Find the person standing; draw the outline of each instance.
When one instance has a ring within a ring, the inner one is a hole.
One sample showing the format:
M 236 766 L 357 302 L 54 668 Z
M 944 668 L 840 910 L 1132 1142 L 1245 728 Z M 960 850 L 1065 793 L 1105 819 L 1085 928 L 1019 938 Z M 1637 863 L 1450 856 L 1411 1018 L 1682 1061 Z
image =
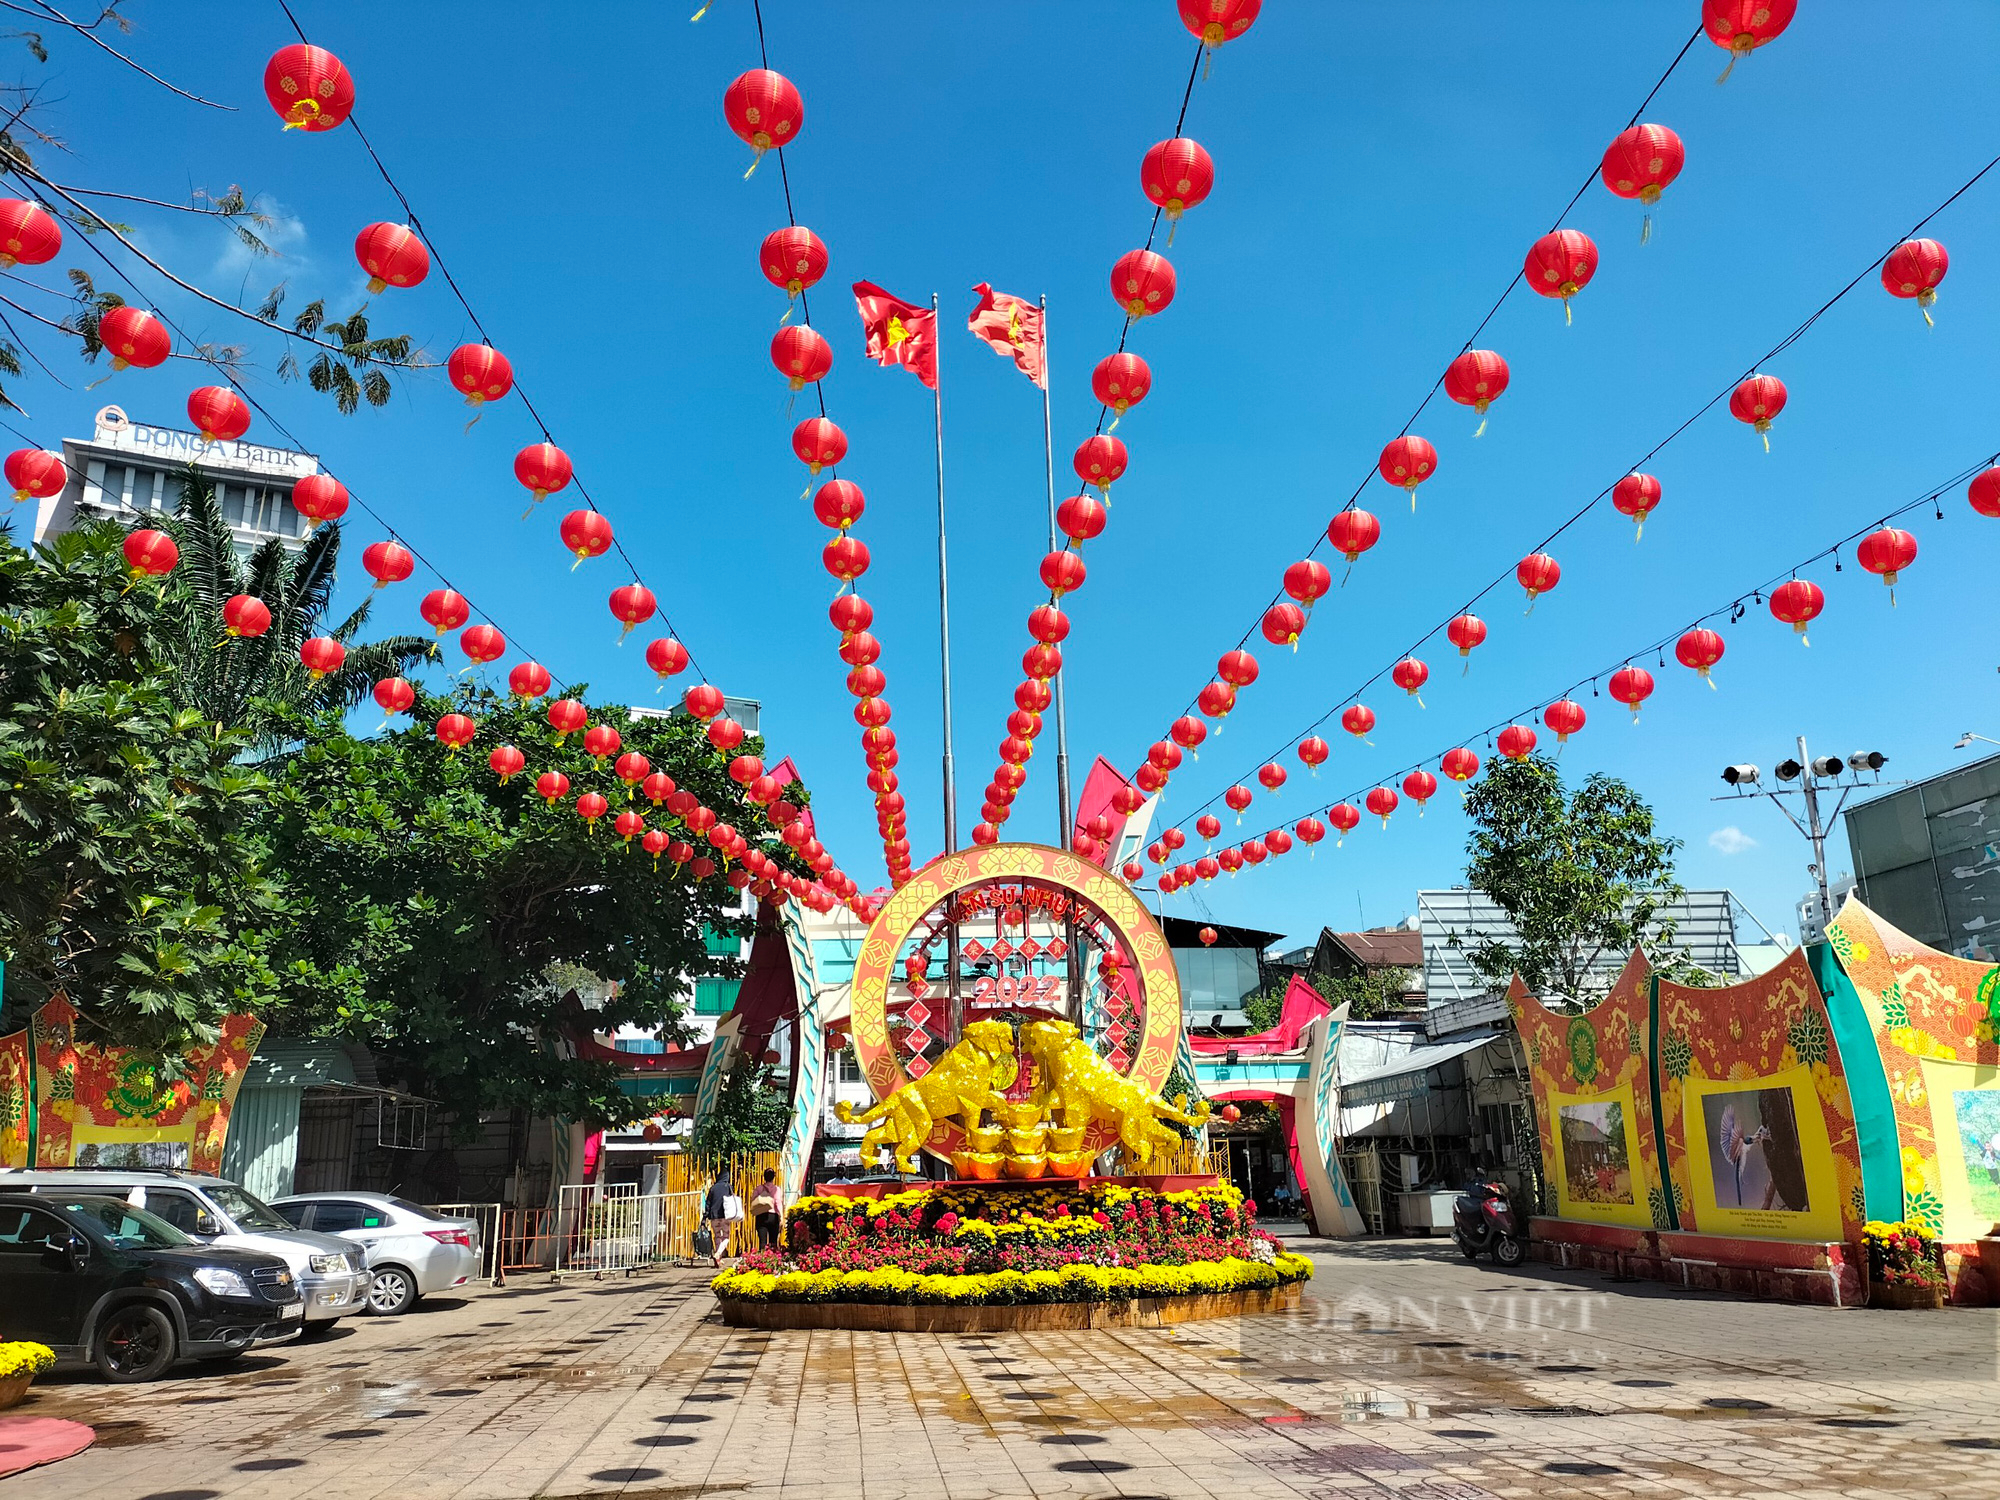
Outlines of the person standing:
M 765 1169 L 761 1183 L 753 1192 L 749 1206 L 758 1237 L 759 1248 L 775 1250 L 780 1246 L 783 1209 L 782 1191 L 774 1169 Z
M 719 1269 L 723 1253 L 727 1247 L 731 1221 L 728 1215 L 729 1186 L 724 1172 L 719 1169 L 704 1197 L 703 1214 L 711 1234 L 711 1265 Z

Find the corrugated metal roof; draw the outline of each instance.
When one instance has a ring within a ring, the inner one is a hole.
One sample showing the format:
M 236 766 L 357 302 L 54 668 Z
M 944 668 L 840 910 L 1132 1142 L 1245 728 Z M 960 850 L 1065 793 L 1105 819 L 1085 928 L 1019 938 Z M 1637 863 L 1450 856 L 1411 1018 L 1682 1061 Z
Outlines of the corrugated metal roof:
M 1416 1048 L 1394 1061 L 1342 1082 L 1340 1101 L 1343 1107 L 1382 1104 L 1414 1096 L 1424 1090 L 1423 1073 L 1493 1042 L 1497 1034 L 1489 1033 L 1470 1038 Z

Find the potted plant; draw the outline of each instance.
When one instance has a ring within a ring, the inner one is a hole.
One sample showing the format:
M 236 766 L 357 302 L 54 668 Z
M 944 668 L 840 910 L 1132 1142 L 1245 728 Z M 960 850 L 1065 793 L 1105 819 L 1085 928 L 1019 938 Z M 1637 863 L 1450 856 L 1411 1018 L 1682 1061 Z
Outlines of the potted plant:
M 1890 1223 L 1872 1220 L 1863 1227 L 1869 1267 L 1869 1306 L 1902 1309 L 1942 1307 L 1947 1288 L 1940 1246 L 1935 1235 L 1921 1224 L 1908 1221 Z
M 24 1399 L 35 1375 L 52 1367 L 55 1361 L 52 1349 L 38 1343 L 17 1341 L 0 1343 L 0 1411 L 17 1405 Z

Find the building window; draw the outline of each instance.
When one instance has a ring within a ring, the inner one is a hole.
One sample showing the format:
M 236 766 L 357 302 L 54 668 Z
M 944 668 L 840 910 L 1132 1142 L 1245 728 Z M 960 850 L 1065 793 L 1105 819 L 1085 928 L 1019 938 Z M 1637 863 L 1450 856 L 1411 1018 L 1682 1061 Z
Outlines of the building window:
M 734 1004 L 741 984 L 741 980 L 707 977 L 696 980 L 694 1013 L 698 1015 L 715 1016 L 726 1014 Z

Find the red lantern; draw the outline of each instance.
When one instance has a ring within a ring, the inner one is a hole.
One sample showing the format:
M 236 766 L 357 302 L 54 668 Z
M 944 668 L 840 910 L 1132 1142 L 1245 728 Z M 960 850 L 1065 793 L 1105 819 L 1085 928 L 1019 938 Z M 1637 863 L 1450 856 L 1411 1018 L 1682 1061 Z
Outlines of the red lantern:
M 641 840 L 642 849 L 653 857 L 656 870 L 660 855 L 668 849 L 671 841 L 668 834 L 661 830 L 653 829 L 646 831 Z
M 612 590 L 607 598 L 610 612 L 622 623 L 620 642 L 639 624 L 651 618 L 656 611 L 657 603 L 654 593 L 642 584 L 635 582 Z
M 760 806 L 769 807 L 781 798 L 784 788 L 774 775 L 764 774 L 754 778 L 745 789 L 747 799 Z M 654 779 L 649 776 L 648 783 Z
M 1289 602 L 1280 602 L 1267 609 L 1261 621 L 1261 629 L 1265 638 L 1273 644 L 1289 645 L 1295 649 L 1307 619 L 1305 612 L 1298 606 Z
M 628 810 L 619 813 L 614 821 L 614 830 L 626 844 L 630 844 L 633 838 L 646 830 L 643 816 L 635 811 Z
M 1380 523 L 1374 515 L 1357 507 L 1351 507 L 1335 514 L 1327 528 L 1327 535 L 1334 548 L 1342 554 L 1350 566 L 1358 559 L 1359 555 L 1373 547 L 1379 539 L 1381 531 Z M 1414 495 L 1414 483 L 1410 487 Z
M 222 611 L 225 633 L 228 637 L 251 639 L 261 637 L 269 628 L 272 621 L 271 612 L 261 599 L 249 594 L 237 594 L 226 600 Z
M 558 771 L 549 771 L 541 774 L 536 780 L 536 791 L 548 805 L 564 796 L 569 790 L 570 782 L 566 775 Z
M 1044 604 L 1032 610 L 1027 621 L 1029 633 L 1035 640 L 1050 644 L 1059 644 L 1070 632 L 1070 623 L 1066 615 L 1057 606 Z
M 552 685 L 551 674 L 541 664 L 531 661 L 524 661 L 512 668 L 509 675 L 509 692 L 524 701 L 536 699 L 546 694 Z
M 1311 846 L 1322 840 L 1326 833 L 1325 825 L 1317 818 L 1309 816 L 1298 821 L 1294 826 L 1294 831 L 1300 840 Z
M 310 679 L 316 682 L 339 670 L 345 658 L 346 650 L 341 643 L 328 637 L 313 637 L 304 641 L 299 648 L 300 660 L 308 670 Z
M 18 264 L 39 265 L 48 262 L 59 252 L 63 238 L 59 222 L 39 204 L 26 200 L 0 199 L 0 269 L 11 269 Z
M 986 846 L 996 844 L 1000 837 L 1000 830 L 991 822 L 981 822 L 972 829 L 972 840 L 976 845 Z
M 1197 697 L 1197 705 L 1201 713 L 1210 718 L 1219 719 L 1225 718 L 1235 707 L 1236 688 L 1224 682 L 1212 681 L 1201 690 Z
M 1074 542 L 1082 542 L 1094 539 L 1104 530 L 1108 517 L 1108 512 L 1101 499 L 1085 494 L 1079 494 L 1063 501 L 1057 508 L 1057 521 L 1059 529 Z
M 593 792 L 585 792 L 576 799 L 575 807 L 578 814 L 586 823 L 593 834 L 598 820 L 608 812 L 609 808 L 608 800 L 600 794 Z
M 1399 797 L 1393 789 L 1386 787 L 1377 787 L 1369 792 L 1365 800 L 1368 811 L 1381 819 L 1382 825 L 1386 830 L 1391 815 L 1399 803 Z
M 2000 518 L 2000 467 L 1990 467 L 1970 480 L 1967 493 L 1968 502 L 1975 511 L 1983 516 Z
M 837 655 L 850 666 L 858 666 L 872 663 L 879 659 L 881 648 L 878 640 L 864 629 L 844 637 L 837 648 Z
M 1170 224 L 1168 243 L 1170 247 L 1178 219 L 1186 209 L 1197 206 L 1209 196 L 1214 183 L 1214 166 L 1209 154 L 1195 141 L 1181 136 L 1156 143 L 1144 154 L 1141 170 L 1142 190 L 1149 201 L 1164 212 Z
M 357 236 L 354 247 L 357 260 L 369 276 L 367 288 L 370 294 L 379 294 L 392 285 L 401 288 L 414 287 L 424 280 L 430 268 L 430 258 L 426 247 L 411 227 L 384 222 L 367 225 Z
M 1787 389 L 1776 377 L 1759 374 L 1745 378 L 1736 388 L 1730 400 L 1730 411 L 1738 420 L 1751 425 L 1763 436 L 1765 451 L 1770 452 L 1768 433 L 1773 420 L 1783 409 L 1787 400 Z
M 1462 784 L 1476 775 L 1481 763 L 1476 753 L 1465 747 L 1458 747 L 1445 753 L 1440 762 L 1440 769 L 1448 779 Z
M 1114 265 L 1110 283 L 1114 298 L 1125 311 L 1129 320 L 1134 320 L 1162 311 L 1171 304 L 1175 294 L 1176 279 L 1172 265 L 1162 256 L 1145 248 L 1126 252 Z
M 765 150 L 784 147 L 794 141 L 803 124 L 803 103 L 799 92 L 789 80 L 772 70 L 759 68 L 741 74 L 726 88 L 723 103 L 725 118 L 732 131 L 753 148 L 755 155 L 745 178 L 755 171 Z
M 1535 731 L 1527 725 L 1510 724 L 1499 732 L 1496 742 L 1498 750 L 1503 757 L 1517 761 L 1523 760 L 1534 751 L 1538 738 Z
M 1468 350 L 1458 355 L 1448 366 L 1442 383 L 1447 396 L 1456 403 L 1472 407 L 1482 418 L 1474 436 L 1482 435 L 1486 426 L 1485 415 L 1491 402 L 1503 394 L 1509 384 L 1510 371 L 1503 357 L 1490 350 Z
M 500 658 L 506 651 L 506 642 L 503 634 L 490 624 L 479 624 L 468 628 L 460 634 L 460 647 L 474 663 L 484 665 Z
M 1377 720 L 1373 712 L 1363 704 L 1355 703 L 1348 706 L 1341 714 L 1341 724 L 1347 732 L 1366 743 L 1365 737 L 1372 730 Z
M 1643 668 L 1627 666 L 1613 673 L 1608 682 L 1608 690 L 1613 699 L 1628 706 L 1636 723 L 1642 703 L 1654 692 L 1655 683 L 1651 673 Z
M 1293 836 L 1282 829 L 1273 829 L 1264 836 L 1264 843 L 1269 853 L 1274 856 L 1281 856 L 1289 852 L 1293 845 Z
M 646 660 L 649 667 L 663 680 L 686 669 L 690 660 L 688 651 L 676 638 L 668 637 L 654 640 L 647 647 Z
M 1066 593 L 1080 588 L 1086 580 L 1087 572 L 1080 554 L 1065 549 L 1046 554 L 1038 570 L 1043 584 L 1050 589 L 1054 598 L 1059 599 Z
M 1467 613 L 1456 617 L 1447 624 L 1446 633 L 1449 640 L 1458 650 L 1462 658 L 1467 658 L 1465 672 L 1469 672 L 1469 655 L 1487 638 L 1487 626 L 1477 616 Z
M 847 480 L 833 479 L 820 486 L 813 497 L 814 514 L 822 524 L 843 532 L 860 518 L 865 509 L 865 497 L 859 486 Z
M 822 562 L 826 571 L 846 584 L 851 584 L 866 572 L 870 564 L 870 555 L 867 546 L 857 538 L 843 533 L 826 544 L 822 551 Z
M 1331 588 L 1331 575 L 1326 566 L 1312 559 L 1304 559 L 1287 568 L 1284 579 L 1285 592 L 1309 611 L 1317 599 L 1325 595 Z
M 364 549 L 362 559 L 363 568 L 375 579 L 374 588 L 379 589 L 393 583 L 407 580 L 414 571 L 415 559 L 410 550 L 394 540 L 375 542 Z
M 1165 772 L 1170 773 L 1179 767 L 1183 758 L 1182 750 L 1177 744 L 1161 741 L 1150 746 L 1148 752 L 1148 763 Z M 1167 844 L 1171 848 L 1179 847 L 1169 839 Z
M 1769 600 L 1770 613 L 1781 622 L 1791 624 L 1805 646 L 1811 645 L 1807 636 L 1808 623 L 1819 616 L 1824 609 L 1825 597 L 1819 586 L 1807 580 L 1792 579 L 1772 590 Z
M 744 740 L 746 732 L 741 724 L 734 719 L 725 716 L 717 718 L 708 725 L 707 738 L 713 747 L 724 754 L 732 753 Z
M 1247 786 L 1236 784 L 1228 788 L 1224 794 L 1225 805 L 1238 814 L 1237 822 L 1241 822 L 1241 813 L 1251 805 L 1254 795 Z
M 1169 852 L 1177 851 L 1185 846 L 1186 836 L 1179 828 L 1170 828 L 1163 832 L 1160 842 Z
M 1135 785 L 1127 784 L 1114 789 L 1111 798 L 1112 809 L 1124 817 L 1129 817 L 1139 811 L 1146 801 L 1145 796 Z M 1108 839 L 1110 835 L 1108 831 L 1101 836 Z M 1110 825 L 1110 820 L 1106 818 L 1107 830 Z
M 1233 876 L 1242 868 L 1244 860 L 1239 848 L 1226 847 L 1217 852 L 1216 859 L 1222 871 L 1229 873 Z
M 1122 441 L 1107 434 L 1098 434 L 1087 439 L 1077 449 L 1073 457 L 1073 469 L 1084 483 L 1095 486 L 1101 495 L 1108 495 L 1109 487 L 1125 473 L 1128 460 L 1127 450 Z
M 1195 824 L 1197 833 L 1205 840 L 1211 841 L 1220 834 L 1221 826 L 1219 819 L 1212 814 L 1205 814 L 1198 816 Z
M 14 501 L 19 502 L 29 498 L 46 498 L 60 493 L 67 483 L 67 471 L 60 453 L 29 448 L 14 451 L 6 458 L 4 470 L 6 481 L 14 487 Z
M 1540 594 L 1554 589 L 1560 581 L 1561 567 L 1553 557 L 1545 553 L 1537 552 L 1525 557 L 1517 566 L 1517 579 L 1526 592 L 1529 613 Z
M 1199 930 L 1198 937 L 1203 946 L 1212 946 L 1218 939 L 1218 934 L 1212 927 L 1204 926 Z
M 153 314 L 129 305 L 121 305 L 105 312 L 99 321 L 98 338 L 103 348 L 112 355 L 112 370 L 119 371 L 128 367 L 153 368 L 164 362 L 171 352 L 171 338 L 163 324 Z
M 335 129 L 346 120 L 354 104 L 355 91 L 352 79 L 339 59 L 325 49 L 303 42 L 280 48 L 268 61 L 263 81 L 266 98 L 284 122 L 284 129 L 302 129 L 310 134 Z
M 1045 643 L 1038 643 L 1023 654 L 1022 663 L 1024 673 L 1030 680 L 1044 682 L 1052 678 L 1061 670 L 1062 658 L 1059 648 Z
M 1392 681 L 1409 695 L 1417 700 L 1420 707 L 1424 707 L 1420 694 L 1421 688 L 1428 679 L 1429 670 L 1425 662 L 1410 656 L 1398 662 L 1392 669 Z
M 1299 742 L 1296 751 L 1299 759 L 1316 775 L 1317 768 L 1329 758 L 1330 748 L 1325 740 L 1317 736 L 1307 736 Z
M 1918 552 L 1918 543 L 1911 533 L 1885 525 L 1861 540 L 1857 547 L 1857 560 L 1864 569 L 1881 576 L 1890 590 L 1890 601 L 1894 604 L 1893 589 L 1899 574 L 1915 560 Z
M 487 401 L 504 398 L 512 389 L 513 377 L 510 362 L 500 352 L 485 344 L 466 344 L 454 349 L 447 361 L 447 379 L 466 399 L 466 405 L 479 408 Z
M 803 325 L 787 325 L 779 329 L 771 341 L 770 356 L 778 371 L 787 377 L 791 391 L 797 392 L 806 384 L 820 381 L 831 370 L 832 350 L 827 340 L 811 327 Z
M 1566 743 L 1569 736 L 1584 727 L 1587 715 L 1582 706 L 1573 700 L 1565 698 L 1550 705 L 1544 710 L 1543 719 L 1546 726 L 1556 734 L 1559 745 Z
M 1135 883 L 1144 877 L 1144 866 L 1137 862 L 1128 862 L 1121 867 L 1121 875 L 1129 883 Z
M 292 502 L 296 510 L 307 518 L 309 529 L 320 522 L 338 520 L 349 508 L 350 498 L 345 486 L 327 474 L 314 474 L 303 477 L 295 482 L 292 492 Z
M 1192 752 L 1206 737 L 1206 727 L 1194 716 L 1183 716 L 1176 719 L 1170 729 L 1170 736 L 1176 744 L 1185 750 Z
M 232 441 L 244 435 L 251 423 L 251 411 L 244 399 L 228 387 L 210 386 L 196 389 L 188 398 L 186 407 L 190 420 L 205 442 Z
M 1328 817 L 1338 832 L 1337 847 L 1344 843 L 1344 834 L 1358 826 L 1361 812 L 1351 804 L 1342 801 L 1329 810 Z
M 559 533 L 565 547 L 577 560 L 572 570 L 584 560 L 600 556 L 609 551 L 613 543 L 613 529 L 607 518 L 595 510 L 584 509 L 570 512 L 561 524 Z
M 1223 681 L 1235 687 L 1245 687 L 1255 682 L 1259 674 L 1258 663 L 1250 653 L 1239 648 L 1221 655 L 1217 665 L 1217 675 Z
M 406 712 L 414 704 L 415 696 L 413 686 L 401 677 L 391 677 L 375 682 L 371 695 L 387 715 Z
M 573 477 L 573 466 L 567 454 L 554 444 L 545 441 L 524 447 L 515 457 L 513 468 L 517 481 L 529 489 L 536 503 L 568 486 Z
M 447 747 L 449 753 L 455 753 L 475 737 L 476 728 L 473 720 L 463 714 L 451 713 L 442 716 L 435 725 L 434 732 L 436 739 Z
M 1635 199 L 1650 208 L 1680 173 L 1685 163 L 1685 149 L 1678 135 L 1668 127 L 1640 122 L 1629 127 L 1612 140 L 1602 159 L 1600 175 L 1607 188 L 1620 198 Z M 1650 236 L 1650 214 L 1642 226 L 1642 243 Z
M 825 417 L 809 417 L 795 426 L 791 440 L 795 455 L 807 465 L 811 474 L 817 476 L 822 468 L 836 465 L 844 459 L 849 447 L 843 429 Z
M 1539 295 L 1562 299 L 1567 324 L 1571 319 L 1570 298 L 1587 285 L 1594 275 L 1598 262 L 1598 252 L 1594 242 L 1578 230 L 1556 230 L 1538 239 L 1527 254 L 1524 271 L 1528 285 Z
M 1183 24 L 1210 48 L 1217 47 L 1243 34 L 1255 22 L 1263 0 L 1179 0 L 1178 7 Z
M 1634 472 L 1620 479 L 1613 487 L 1611 496 L 1614 508 L 1635 519 L 1635 542 L 1641 537 L 1646 518 L 1659 504 L 1662 493 L 1660 481 L 1652 475 Z
M 825 273 L 829 260 L 827 248 L 817 235 L 802 225 L 776 229 L 766 236 L 760 248 L 759 264 L 768 281 L 794 298 L 817 283 Z
M 1780 35 L 1791 22 L 1796 10 L 1797 0 L 1702 0 L 1702 29 L 1716 45 L 1727 48 L 1733 55 L 1720 79 L 1727 79 L 1737 60 Z
M 122 544 L 122 552 L 134 581 L 144 577 L 161 577 L 172 571 L 179 558 L 178 545 L 166 533 L 151 529 L 139 529 L 128 534 Z
M 545 711 L 545 718 L 556 731 L 558 744 L 564 743 L 568 735 L 584 728 L 588 720 L 588 712 L 585 706 L 577 700 L 565 698 L 552 702 Z
M 1725 654 L 1725 644 L 1718 632 L 1705 628 L 1687 630 L 1676 644 L 1676 657 L 1681 664 L 1694 670 L 1713 690 L 1715 686 L 1709 670 Z
M 631 798 L 632 790 L 647 779 L 651 771 L 651 763 L 645 755 L 635 750 L 620 755 L 614 763 L 614 773 L 626 786 L 627 800 Z
M 871 665 L 855 667 L 848 675 L 846 681 L 848 691 L 857 698 L 870 699 L 880 697 L 886 690 L 886 676 L 879 667 Z
M 1282 766 L 1272 762 L 1261 767 L 1258 773 L 1258 779 L 1267 791 L 1275 793 L 1288 781 L 1288 774 Z
M 1150 391 L 1151 379 L 1148 364 L 1136 354 L 1121 352 L 1102 359 L 1093 370 L 1092 381 L 1093 394 L 1100 404 L 1115 412 L 1112 428 L 1116 426 L 1116 420 L 1132 407 L 1140 403 Z
M 1427 480 L 1435 471 L 1438 462 L 1436 450 L 1426 439 L 1414 436 L 1405 436 L 1394 439 L 1384 447 L 1378 460 L 1378 471 L 1385 480 L 1406 489 L 1410 496 L 1413 512 L 1415 508 L 1417 486 Z
M 594 725 L 586 731 L 583 742 L 586 753 L 600 762 L 618 752 L 622 744 L 622 737 L 616 729 L 607 725 Z
M 1426 770 L 1414 770 L 1404 777 L 1402 784 L 1405 793 L 1418 804 L 1420 818 L 1427 802 L 1439 786 L 1436 777 Z

